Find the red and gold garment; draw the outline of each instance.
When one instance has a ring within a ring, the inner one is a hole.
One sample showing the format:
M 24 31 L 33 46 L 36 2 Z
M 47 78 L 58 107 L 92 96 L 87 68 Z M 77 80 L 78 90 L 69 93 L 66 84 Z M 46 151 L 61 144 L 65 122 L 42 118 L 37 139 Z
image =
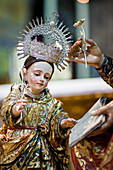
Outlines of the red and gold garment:
M 105 133 L 101 135 L 99 135 L 94 137 L 86 138 L 80 142 L 74 147 L 71 150 L 72 159 L 74 164 L 75 170 L 112 170 L 113 168 L 113 137 L 112 133 L 113 129 L 113 126 L 110 130 Z
M 51 170 L 63 169 L 67 169 L 68 163 L 69 158 L 66 152 L 67 143 L 70 130 L 62 130 L 60 127 L 60 123 L 62 119 L 68 118 L 67 113 L 63 110 L 61 102 L 53 98 L 48 91 L 45 91 L 44 96 L 39 99 L 31 97 L 25 94 L 23 98 L 27 100 L 27 103 L 24 110 L 22 114 L 22 119 L 21 121 L 20 116 L 16 119 L 12 117 L 12 107 L 17 100 L 21 98 L 21 86 L 15 85 L 10 93 L 6 98 L 3 103 L 1 109 L 1 116 L 4 123 L 3 127 L 0 130 L 0 169 L 21 170 L 25 170 L 31 168 L 39 168 Z
M 113 170 L 113 125 L 108 131 L 104 133 L 104 134 L 89 138 L 86 138 L 80 142 L 73 148 L 71 150 L 72 157 L 74 166 L 75 166 L 75 170 Z M 109 57 L 104 56 L 104 61 L 100 68 L 97 69 L 97 70 L 99 74 L 103 79 L 107 83 L 111 86 L 113 87 L 113 59 Z

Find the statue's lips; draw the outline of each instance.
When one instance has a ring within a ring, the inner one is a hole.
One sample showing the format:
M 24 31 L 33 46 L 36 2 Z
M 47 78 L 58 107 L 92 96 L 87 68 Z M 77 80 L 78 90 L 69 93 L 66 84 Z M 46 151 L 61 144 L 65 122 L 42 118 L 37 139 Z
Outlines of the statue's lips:
M 37 83 L 38 85 L 43 86 L 43 83 Z

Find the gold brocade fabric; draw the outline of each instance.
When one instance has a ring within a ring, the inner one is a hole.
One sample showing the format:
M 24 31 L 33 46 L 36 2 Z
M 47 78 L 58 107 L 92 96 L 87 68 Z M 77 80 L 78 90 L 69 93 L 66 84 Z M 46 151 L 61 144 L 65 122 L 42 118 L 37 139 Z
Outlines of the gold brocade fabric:
M 75 146 L 71 150 L 72 157 L 75 168 L 75 170 L 87 170 L 85 169 L 94 170 L 112 170 L 113 168 L 113 140 L 112 129 L 113 127 L 112 127 L 105 133 L 104 134 L 89 138 L 86 138 L 81 141 Z
M 75 169 L 76 170 L 113 170 L 113 126 L 111 126 L 111 128 L 103 133 L 103 134 L 89 138 L 86 138 L 79 142 L 76 146 L 71 149 L 71 153 L 73 162 Z M 113 89 L 113 59 L 109 57 L 104 56 L 104 60 L 102 65 L 97 70 L 99 74 L 103 79 L 106 83 L 108 83 Z M 108 116 L 110 120 L 110 118 L 112 117 Z
M 44 96 L 39 99 L 37 98 L 31 98 L 30 96 L 24 95 L 23 99 L 27 99 L 27 103 L 24 110 L 22 114 L 22 119 L 21 121 L 20 116 L 16 118 L 12 118 L 12 107 L 17 100 L 21 98 L 21 90 L 20 85 L 15 85 L 10 93 L 6 98 L 3 103 L 1 109 L 1 116 L 4 123 L 3 127 L 0 130 L 0 169 L 21 170 L 25 170 L 31 168 L 47 169 L 48 170 L 67 169 L 68 161 L 68 156 L 66 152 L 66 148 L 69 134 L 69 130 L 62 130 L 59 125 L 61 120 L 68 118 L 68 114 L 64 111 L 62 107 L 62 103 L 53 98 L 48 91 L 44 91 Z

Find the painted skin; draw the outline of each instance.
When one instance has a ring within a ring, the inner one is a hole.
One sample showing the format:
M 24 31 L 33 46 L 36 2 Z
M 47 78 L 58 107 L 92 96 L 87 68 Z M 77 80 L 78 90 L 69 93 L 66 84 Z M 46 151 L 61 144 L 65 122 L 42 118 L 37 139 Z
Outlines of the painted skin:
M 25 76 L 26 81 L 27 81 L 30 88 L 30 92 L 35 95 L 37 95 L 41 93 L 46 87 L 47 86 L 50 79 L 52 73 L 52 69 L 51 65 L 46 62 L 35 62 L 35 63 L 31 65 L 27 71 L 26 75 Z
M 25 79 L 28 83 L 29 88 L 29 92 L 34 95 L 39 95 L 47 86 L 52 74 L 52 68 L 50 64 L 46 62 L 37 62 L 33 63 L 28 69 L 27 72 L 24 76 Z M 20 115 L 20 114 L 24 109 L 24 107 L 26 104 L 27 103 L 26 100 L 25 100 L 21 99 L 23 100 L 18 100 L 15 105 L 14 105 L 12 109 L 13 115 L 13 117 L 16 117 Z M 67 118 L 69 119 L 65 119 L 61 121 L 61 124 L 60 124 L 63 129 L 67 128 L 71 128 L 76 124 L 76 120 L 72 118 Z M 18 106 L 18 110 L 17 108 Z

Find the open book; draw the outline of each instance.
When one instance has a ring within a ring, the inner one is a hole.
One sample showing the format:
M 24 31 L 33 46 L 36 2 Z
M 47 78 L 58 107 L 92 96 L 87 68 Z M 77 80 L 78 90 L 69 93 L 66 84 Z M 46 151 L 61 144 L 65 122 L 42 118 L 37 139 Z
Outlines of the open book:
M 74 146 L 80 141 L 88 135 L 97 128 L 101 126 L 105 121 L 105 116 L 106 115 L 102 114 L 98 116 L 92 116 L 90 113 L 94 110 L 96 110 L 106 104 L 107 98 L 103 97 L 101 97 L 91 108 L 82 118 L 78 120 L 77 124 L 71 129 L 70 137 L 69 138 L 69 144 L 71 149 Z

